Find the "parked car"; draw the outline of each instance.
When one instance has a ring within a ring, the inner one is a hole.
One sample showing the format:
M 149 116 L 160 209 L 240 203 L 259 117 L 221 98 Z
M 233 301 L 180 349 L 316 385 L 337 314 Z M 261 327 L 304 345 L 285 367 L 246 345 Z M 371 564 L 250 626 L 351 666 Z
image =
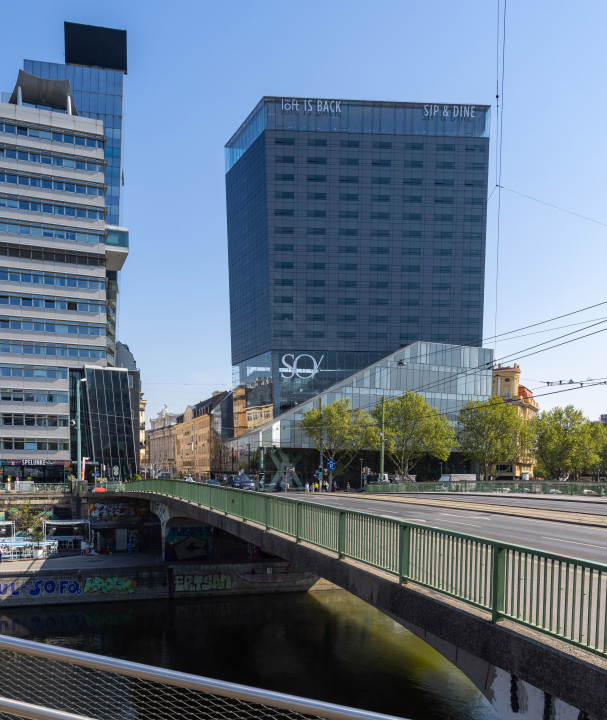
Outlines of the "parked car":
M 228 477 L 227 484 L 228 486 L 233 487 L 239 489 L 256 490 L 256 486 L 255 482 L 245 475 L 233 475 Z
M 206 479 L 206 484 L 209 485 L 217 486 L 221 486 L 221 484 L 218 480 L 214 479 L 208 479 L 207 481 Z
M 162 473 L 158 473 L 157 478 L 160 479 L 171 479 L 171 477 L 170 473 L 164 472 L 160 472 Z

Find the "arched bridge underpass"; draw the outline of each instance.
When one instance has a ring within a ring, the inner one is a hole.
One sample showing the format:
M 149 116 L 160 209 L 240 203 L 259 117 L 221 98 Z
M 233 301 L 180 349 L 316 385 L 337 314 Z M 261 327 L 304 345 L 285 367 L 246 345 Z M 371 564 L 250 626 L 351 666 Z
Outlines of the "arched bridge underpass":
M 172 480 L 144 480 L 123 485 L 122 494 L 161 503 L 176 513 L 208 523 L 262 548 L 338 585 L 394 618 L 435 648 L 467 674 L 503 717 L 556 717 L 562 720 L 607 717 L 607 566 L 385 516 L 300 500 L 293 496 L 267 494 Z

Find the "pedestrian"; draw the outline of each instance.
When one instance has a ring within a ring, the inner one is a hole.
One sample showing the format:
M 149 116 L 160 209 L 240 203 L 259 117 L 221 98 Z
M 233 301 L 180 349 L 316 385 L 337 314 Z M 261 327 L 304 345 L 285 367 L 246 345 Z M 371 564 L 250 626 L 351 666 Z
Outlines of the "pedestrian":
M 333 490 L 332 490 L 333 492 L 337 492 L 337 484 L 335 480 L 333 483 Z
M 319 491 L 319 485 L 317 481 L 314 485 L 316 493 L 317 492 Z
M 348 481 L 346 487 L 346 492 L 350 492 L 350 484 Z
M 289 490 L 290 485 L 289 484 L 288 479 L 285 479 L 285 492 L 288 492 Z
M 309 482 L 306 482 L 305 485 L 305 492 L 309 492 L 310 488 L 309 486 Z

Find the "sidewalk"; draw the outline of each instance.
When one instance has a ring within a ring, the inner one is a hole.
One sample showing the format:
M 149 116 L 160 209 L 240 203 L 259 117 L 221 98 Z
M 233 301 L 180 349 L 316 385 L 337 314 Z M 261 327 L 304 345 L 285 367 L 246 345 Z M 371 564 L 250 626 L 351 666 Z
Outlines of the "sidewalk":
M 84 556 L 78 555 L 62 556 L 39 560 L 4 561 L 0 566 L 0 576 L 13 576 L 17 573 L 28 572 L 51 571 L 67 569 L 74 569 L 93 572 L 107 568 L 126 567 L 139 567 L 157 565 L 162 565 L 160 550 L 156 552 L 134 553 L 133 554 L 119 553 L 108 555 L 94 555 Z

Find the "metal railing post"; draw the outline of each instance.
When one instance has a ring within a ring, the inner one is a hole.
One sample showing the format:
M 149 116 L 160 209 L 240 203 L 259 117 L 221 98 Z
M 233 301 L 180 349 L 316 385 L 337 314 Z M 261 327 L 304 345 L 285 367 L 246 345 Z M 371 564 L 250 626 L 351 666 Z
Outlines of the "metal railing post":
M 265 524 L 266 532 L 269 528 L 268 516 L 269 512 L 269 506 L 270 496 L 268 495 L 264 495 L 265 501 Z
M 492 622 L 496 623 L 503 619 L 505 592 L 506 549 L 498 546 L 493 546 L 493 560 L 492 593 L 491 605 L 492 613 Z
M 410 542 L 411 528 L 400 523 L 399 528 L 399 584 L 402 584 L 406 583 L 409 577 L 410 569 L 409 565 L 410 559 Z
M 299 543 L 301 539 L 302 515 L 302 501 L 297 501 L 296 522 L 296 542 Z
M 345 517 L 346 513 L 340 509 L 338 523 L 339 521 L 338 532 L 338 558 L 340 559 L 344 557 L 345 551 Z

